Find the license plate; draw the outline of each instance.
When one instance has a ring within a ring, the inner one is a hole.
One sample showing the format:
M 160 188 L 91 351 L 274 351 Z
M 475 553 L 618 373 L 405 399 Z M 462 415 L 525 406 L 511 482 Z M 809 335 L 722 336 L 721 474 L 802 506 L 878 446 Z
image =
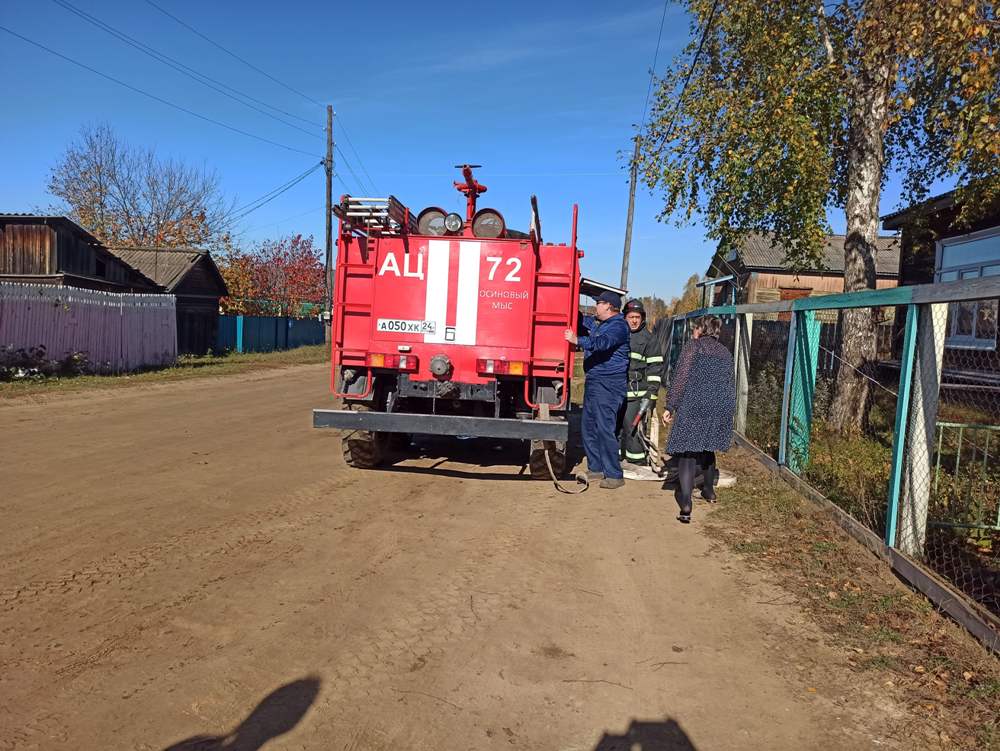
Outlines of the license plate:
M 416 334 L 436 334 L 436 322 L 432 321 L 418 320 L 388 319 L 381 318 L 377 320 L 377 331 L 382 332 L 386 332 Z

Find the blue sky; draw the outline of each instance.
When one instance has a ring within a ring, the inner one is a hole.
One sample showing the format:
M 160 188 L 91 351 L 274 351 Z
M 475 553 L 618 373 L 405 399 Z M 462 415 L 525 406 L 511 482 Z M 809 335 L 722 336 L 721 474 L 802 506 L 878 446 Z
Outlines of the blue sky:
M 155 0 L 158 5 L 276 78 L 337 112 L 334 131 L 353 172 L 338 153 L 334 193 L 370 193 L 357 184 L 370 176 L 380 195 L 393 194 L 416 211 L 429 204 L 458 209 L 465 200 L 452 188 L 453 164 L 471 162 L 485 165 L 476 176 L 490 188 L 479 204 L 498 208 L 513 228 L 527 228 L 530 194 L 537 193 L 546 240 L 568 242 L 572 203 L 580 204 L 580 244 L 586 251 L 584 275 L 610 282 L 619 281 L 628 189 L 621 151 L 629 149 L 634 124 L 640 119 L 663 6 L 660 2 L 618 6 L 601 2 L 498 3 L 491 5 L 442 3 L 222 2 Z M 69 0 L 75 7 L 195 69 L 307 121 L 291 120 L 307 132 L 298 131 L 232 101 L 133 49 L 50 0 L 2 0 L 0 24 L 104 72 L 206 116 L 307 153 L 292 151 L 226 130 L 149 99 L 0 32 L 0 64 L 6 113 L 0 121 L 4 158 L 0 181 L 0 211 L 29 211 L 52 202 L 45 188 L 48 170 L 85 123 L 107 122 L 129 141 L 216 171 L 226 194 L 245 204 L 302 172 L 322 157 L 324 109 L 243 65 L 141 0 Z M 655 221 L 659 202 L 640 188 L 637 195 L 630 275 L 632 292 L 671 298 L 689 276 L 706 270 L 712 247 L 698 224 L 681 228 Z M 248 217 L 239 226 L 246 242 L 292 233 L 312 234 L 322 243 L 324 179 L 321 170 Z M 659 71 L 684 47 L 689 27 L 681 6 L 669 4 L 659 56 Z M 896 197 L 890 184 L 882 207 L 893 209 Z

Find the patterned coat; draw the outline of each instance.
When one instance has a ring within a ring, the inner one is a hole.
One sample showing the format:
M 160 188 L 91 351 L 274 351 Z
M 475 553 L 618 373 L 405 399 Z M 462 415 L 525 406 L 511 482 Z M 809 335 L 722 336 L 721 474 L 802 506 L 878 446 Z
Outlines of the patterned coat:
M 682 350 L 670 385 L 667 406 L 674 418 L 667 446 L 668 453 L 711 451 L 727 451 L 732 445 L 736 398 L 735 391 L 734 362 L 729 350 L 715 338 L 704 336 L 689 341 Z

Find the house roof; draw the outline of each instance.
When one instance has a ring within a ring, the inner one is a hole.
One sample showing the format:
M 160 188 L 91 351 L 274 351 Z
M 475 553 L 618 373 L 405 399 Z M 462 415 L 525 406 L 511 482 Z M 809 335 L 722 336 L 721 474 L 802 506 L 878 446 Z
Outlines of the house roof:
M 787 271 L 785 263 L 786 249 L 780 244 L 774 244 L 770 236 L 761 234 L 752 234 L 747 236 L 743 243 L 736 251 L 745 268 L 754 270 Z M 899 264 L 899 239 L 895 237 L 879 237 L 876 241 L 876 272 L 878 276 L 891 277 L 898 276 Z M 821 251 L 822 271 L 826 273 L 844 273 L 844 246 L 846 238 L 844 235 L 828 235 Z M 709 272 L 714 269 L 722 274 L 732 273 L 724 263 L 718 262 L 718 252 L 713 259 Z
M 898 230 L 909 220 L 922 214 L 935 213 L 944 209 L 950 208 L 955 205 L 956 191 L 952 190 L 948 192 L 932 197 L 888 215 L 881 217 L 883 229 L 888 230 Z
M 116 256 L 170 291 L 174 291 L 192 269 L 203 259 L 208 262 L 208 267 L 218 283 L 223 295 L 229 294 L 225 283 L 217 267 L 207 251 L 194 248 L 128 247 L 116 247 L 108 249 Z

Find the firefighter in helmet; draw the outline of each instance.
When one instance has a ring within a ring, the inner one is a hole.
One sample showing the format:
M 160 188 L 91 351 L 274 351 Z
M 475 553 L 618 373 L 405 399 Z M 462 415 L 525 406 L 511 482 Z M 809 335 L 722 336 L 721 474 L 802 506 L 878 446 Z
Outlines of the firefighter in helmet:
M 639 432 L 648 433 L 648 414 L 655 411 L 656 401 L 661 384 L 664 358 L 656 336 L 646 327 L 646 312 L 641 300 L 633 299 L 626 303 L 622 311 L 630 331 L 630 360 L 628 372 L 628 385 L 621 426 L 621 449 L 624 468 L 638 468 L 648 466 L 648 455 Z M 636 424 L 639 413 L 643 413 L 638 425 Z

